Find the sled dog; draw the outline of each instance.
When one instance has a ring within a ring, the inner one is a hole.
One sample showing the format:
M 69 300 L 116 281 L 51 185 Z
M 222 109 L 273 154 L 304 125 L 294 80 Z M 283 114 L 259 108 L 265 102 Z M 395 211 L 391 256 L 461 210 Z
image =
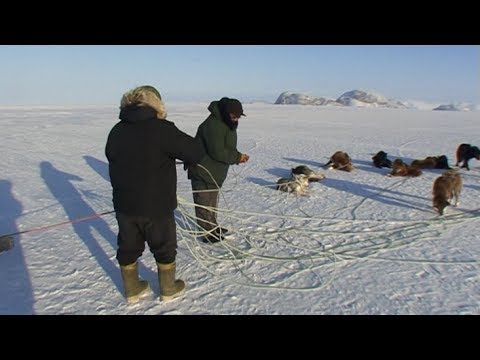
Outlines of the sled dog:
M 325 178 L 325 175 L 320 173 L 316 173 L 307 166 L 303 165 L 301 165 L 291 169 L 292 175 L 298 175 L 302 174 L 307 176 L 309 182 L 317 182 Z
M 290 179 L 284 178 L 280 178 L 277 182 L 277 190 L 283 191 L 289 193 L 293 193 L 296 195 L 305 195 L 307 192 L 309 182 L 308 180 L 308 176 L 303 174 L 293 174 Z
M 463 184 L 461 176 L 454 170 L 450 170 L 445 172 L 440 176 L 436 178 L 433 184 L 432 194 L 433 196 L 432 201 L 434 210 L 440 215 L 443 215 L 444 210 L 446 206 L 451 205 L 450 201 L 454 200 L 453 206 L 457 206 L 459 197 L 462 190 Z
M 332 156 L 329 161 L 323 166 L 327 167 L 331 164 L 334 164 L 329 167 L 329 169 L 336 169 L 351 172 L 354 168 L 352 164 L 351 159 L 347 153 L 342 151 L 336 151 Z

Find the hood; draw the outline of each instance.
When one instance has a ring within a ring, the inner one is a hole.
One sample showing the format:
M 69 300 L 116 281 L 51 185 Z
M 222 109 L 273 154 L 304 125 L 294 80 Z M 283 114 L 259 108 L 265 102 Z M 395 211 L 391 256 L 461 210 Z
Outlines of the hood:
M 120 109 L 119 120 L 126 122 L 137 122 L 145 120 L 158 118 L 158 114 L 156 110 L 149 106 L 130 105 Z
M 167 115 L 164 104 L 162 100 L 160 95 L 156 89 L 150 86 L 140 86 L 124 94 L 121 100 L 121 106 L 120 104 L 121 113 L 125 110 L 129 108 L 138 107 L 149 107 L 155 110 L 157 118 L 161 119 L 165 119 Z
M 226 108 L 226 104 L 228 103 L 229 99 L 230 98 L 225 97 L 217 101 L 212 101 L 208 107 L 208 109 L 211 113 L 214 116 L 219 119 L 226 124 L 230 129 L 235 130 L 238 126 L 238 122 L 235 122 L 231 120 Z

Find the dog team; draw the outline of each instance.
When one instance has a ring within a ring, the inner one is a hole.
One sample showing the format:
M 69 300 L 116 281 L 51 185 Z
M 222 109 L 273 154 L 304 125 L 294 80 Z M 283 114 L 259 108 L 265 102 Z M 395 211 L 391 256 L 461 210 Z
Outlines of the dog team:
M 463 186 L 463 180 L 456 170 L 449 168 L 448 161 L 446 155 L 434 156 L 429 156 L 422 160 L 413 160 L 410 165 L 406 164 L 400 159 L 395 159 L 393 162 L 387 158 L 387 153 L 380 151 L 372 157 L 373 165 L 378 168 L 386 167 L 392 169 L 388 176 L 405 176 L 416 177 L 422 174 L 422 169 L 445 169 L 448 170 L 434 180 L 432 191 L 432 202 L 433 208 L 439 215 L 443 215 L 445 207 L 450 205 L 457 206 L 459 197 Z M 306 195 L 308 190 L 308 186 L 310 182 L 317 182 L 325 178 L 325 174 L 316 173 L 307 166 L 301 165 L 291 169 L 291 174 L 290 178 L 280 178 L 277 182 L 276 189 L 278 190 L 297 195 Z M 462 144 L 458 146 L 456 153 L 456 166 L 462 163 L 460 167 L 469 170 L 469 160 L 474 158 L 480 161 L 480 150 L 477 146 L 473 146 L 469 144 Z M 345 152 L 341 151 L 337 151 L 330 158 L 324 167 L 350 172 L 354 170 L 350 156 Z

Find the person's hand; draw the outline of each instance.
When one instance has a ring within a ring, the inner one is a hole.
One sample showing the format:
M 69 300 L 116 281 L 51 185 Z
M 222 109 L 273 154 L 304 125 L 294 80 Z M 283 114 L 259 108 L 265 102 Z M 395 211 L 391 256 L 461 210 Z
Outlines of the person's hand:
M 249 156 L 247 154 L 243 154 L 243 152 L 240 157 L 239 163 L 245 163 L 249 160 Z

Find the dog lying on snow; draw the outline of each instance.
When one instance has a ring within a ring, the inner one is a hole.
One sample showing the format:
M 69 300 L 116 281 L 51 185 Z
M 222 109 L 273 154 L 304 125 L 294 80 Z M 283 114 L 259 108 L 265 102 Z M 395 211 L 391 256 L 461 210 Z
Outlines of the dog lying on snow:
M 407 176 L 414 177 L 418 176 L 422 174 L 422 172 L 419 168 L 415 167 L 409 166 L 402 161 L 404 160 L 399 159 L 395 159 L 392 164 L 392 169 L 390 173 L 386 175 L 389 176 Z
M 336 151 L 332 156 L 329 161 L 323 166 L 327 168 L 330 164 L 334 164 L 329 167 L 329 169 L 334 169 L 341 170 L 349 172 L 351 172 L 354 168 L 352 164 L 351 159 L 347 153 L 342 151 Z
M 306 195 L 307 193 L 309 182 L 308 176 L 304 174 L 292 174 L 291 178 L 287 179 L 288 178 L 280 178 L 277 182 L 277 190 L 283 191 L 289 193 L 293 193 L 296 195 Z
M 325 175 L 320 173 L 316 173 L 307 166 L 303 165 L 301 165 L 291 169 L 292 175 L 298 175 L 302 174 L 307 176 L 309 182 L 317 182 L 325 178 Z
M 412 167 L 416 167 L 421 169 L 425 168 L 430 169 L 450 169 L 446 155 L 443 155 L 439 156 L 429 156 L 422 160 L 413 160 L 411 164 Z
M 436 178 L 433 184 L 432 194 L 433 196 L 432 201 L 434 210 L 440 215 L 444 215 L 443 214 L 445 207 L 451 205 L 450 202 L 454 198 L 454 202 L 453 206 L 457 206 L 459 197 L 463 186 L 463 181 L 459 174 L 454 170 L 450 170 L 445 172 L 440 176 Z
M 386 153 L 383 151 L 379 151 L 377 154 L 372 157 L 373 164 L 378 168 L 387 167 L 387 168 L 391 168 L 392 166 L 392 162 L 387 157 L 387 153 Z

